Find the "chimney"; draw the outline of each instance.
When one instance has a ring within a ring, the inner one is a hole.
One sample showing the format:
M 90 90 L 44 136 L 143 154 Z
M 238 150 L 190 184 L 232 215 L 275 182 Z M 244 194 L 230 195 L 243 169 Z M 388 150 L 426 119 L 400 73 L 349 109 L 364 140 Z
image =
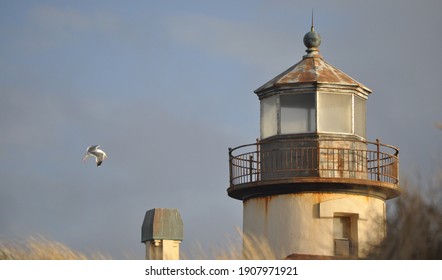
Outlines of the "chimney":
M 142 236 L 141 242 L 146 244 L 146 260 L 179 260 L 179 248 L 180 244 L 183 239 L 183 223 L 178 209 L 160 208 L 154 208 L 146 212 L 142 228 L 141 236 Z

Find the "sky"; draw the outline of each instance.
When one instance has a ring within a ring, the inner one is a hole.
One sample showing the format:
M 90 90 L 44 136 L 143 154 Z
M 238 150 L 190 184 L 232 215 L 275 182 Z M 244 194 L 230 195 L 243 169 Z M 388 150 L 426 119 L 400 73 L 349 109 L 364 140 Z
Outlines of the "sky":
M 0 240 L 18 239 L 41 234 L 85 253 L 102 252 L 117 258 L 144 259 L 144 246 L 141 242 L 141 227 L 146 211 L 153 208 L 178 208 L 184 223 L 183 252 L 191 256 L 197 247 L 207 251 L 224 246 L 231 238 L 235 239 L 242 224 L 242 203 L 227 196 L 228 179 L 228 148 L 254 142 L 259 135 L 259 101 L 253 91 L 300 60 L 305 53 L 302 37 L 309 31 L 312 7 L 315 14 L 315 30 L 323 40 L 319 50 L 327 61 L 374 91 L 367 103 L 367 138 L 399 147 L 401 179 L 420 174 L 426 182 L 442 165 L 442 132 L 433 125 L 442 121 L 442 95 L 440 91 L 442 56 L 442 1 L 381 0 L 365 1 L 226 0 L 222 1 L 48 1 L 0 0 Z M 87 147 L 99 143 L 109 157 L 99 169 L 91 158 L 83 164 L 82 159 Z

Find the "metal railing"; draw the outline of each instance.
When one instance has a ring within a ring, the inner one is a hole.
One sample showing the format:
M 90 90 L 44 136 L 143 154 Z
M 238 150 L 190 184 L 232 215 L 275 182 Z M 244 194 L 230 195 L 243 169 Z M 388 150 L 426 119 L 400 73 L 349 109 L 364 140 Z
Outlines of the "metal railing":
M 259 142 L 240 146 L 229 150 L 230 182 L 231 186 L 242 184 L 278 179 L 289 178 L 336 178 L 369 180 L 397 184 L 399 179 L 398 172 L 399 167 L 398 148 L 380 143 L 378 139 L 374 142 L 351 140 L 322 139 L 314 140 L 297 139 L 274 142 Z

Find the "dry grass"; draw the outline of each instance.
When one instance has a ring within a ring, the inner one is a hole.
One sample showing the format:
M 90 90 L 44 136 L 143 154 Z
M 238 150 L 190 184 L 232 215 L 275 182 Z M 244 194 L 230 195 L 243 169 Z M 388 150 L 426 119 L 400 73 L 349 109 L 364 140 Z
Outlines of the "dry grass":
M 433 259 L 442 259 L 442 179 L 432 195 L 423 196 L 420 192 L 409 190 L 414 188 L 405 187 L 401 196 L 397 198 L 393 206 L 395 210 L 393 215 L 388 220 L 388 234 L 384 241 L 378 246 L 374 248 L 368 256 L 368 259 L 409 259 L 413 260 L 422 259 L 426 260 Z M 24 242 L 6 241 L 0 241 L 0 260 L 79 260 L 102 259 L 111 259 L 110 257 L 99 253 L 88 255 L 78 252 L 59 242 L 50 240 L 41 236 L 27 238 Z M 184 259 L 210 259 L 223 260 L 254 259 L 267 260 L 278 259 L 268 243 L 259 238 L 252 236 L 244 236 L 238 231 L 241 238 L 228 239 L 224 248 L 217 248 L 209 254 L 200 247 L 195 246 L 194 256 L 188 257 L 184 256 Z M 242 240 L 242 244 L 237 241 Z
M 100 259 L 109 259 L 109 257 L 99 253 L 95 253 L 90 256 L 76 251 L 59 242 L 50 240 L 42 236 L 28 237 L 24 242 L 10 241 L 0 241 L 0 260 L 77 260 Z
M 431 195 L 424 196 L 413 188 L 405 187 L 403 192 L 394 205 L 394 215 L 387 220 L 388 233 L 384 241 L 369 254 L 368 259 L 375 259 L 425 260 L 436 259 L 442 259 L 442 205 L 441 203 L 442 179 L 436 188 L 432 188 Z
M 369 253 L 368 259 L 409 259 L 413 260 L 422 259 L 442 259 L 442 171 L 436 183 L 431 187 L 432 193 L 424 195 L 416 190 L 420 188 L 414 187 L 407 187 L 407 183 L 403 188 L 403 192 L 392 207 L 395 213 L 387 219 L 388 232 L 387 236 L 383 242 Z M 113 259 L 109 256 L 99 253 L 88 255 L 78 252 L 59 242 L 50 240 L 41 236 L 34 236 L 20 242 L 14 241 L 0 241 L 0 260 L 79 260 L 102 259 Z M 276 255 L 269 244 L 261 239 L 253 236 L 242 236 L 241 230 L 237 230 L 239 237 L 227 239 L 224 247 L 208 252 L 200 247 L 195 246 L 192 256 L 184 256 L 184 259 L 215 259 L 219 260 L 258 259 L 264 260 L 277 259 Z
M 243 244 L 233 243 L 229 246 L 223 250 L 218 251 L 215 257 L 217 259 L 240 260 L 273 260 L 277 259 L 276 255 L 274 251 L 266 240 L 255 236 L 247 235 L 243 236 L 240 232 L 242 239 Z
M 216 260 L 250 260 L 254 259 L 269 260 L 277 259 L 276 255 L 270 245 L 262 239 L 254 236 L 244 236 L 241 229 L 237 228 L 235 236 L 231 237 L 226 237 L 223 247 L 214 247 L 211 249 L 205 249 L 199 244 L 194 245 L 188 254 L 181 254 L 181 259 Z

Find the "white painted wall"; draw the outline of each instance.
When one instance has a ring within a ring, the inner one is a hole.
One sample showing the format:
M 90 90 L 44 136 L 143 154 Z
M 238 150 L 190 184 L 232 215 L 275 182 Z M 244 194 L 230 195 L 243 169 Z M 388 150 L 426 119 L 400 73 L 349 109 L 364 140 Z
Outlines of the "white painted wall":
M 145 241 L 146 249 L 146 260 L 179 260 L 179 249 L 181 241 L 175 240 L 151 240 L 146 242 Z
M 250 234 L 258 238 L 265 238 L 275 252 L 277 257 L 283 258 L 292 253 L 334 256 L 333 217 L 341 215 L 352 217 L 352 238 L 353 244 L 357 245 L 357 255 L 362 258 L 371 245 L 378 244 L 385 235 L 385 202 L 381 199 L 358 195 L 322 193 L 301 193 L 295 194 L 278 195 L 251 199 L 244 201 L 243 222 L 243 230 L 245 235 Z

